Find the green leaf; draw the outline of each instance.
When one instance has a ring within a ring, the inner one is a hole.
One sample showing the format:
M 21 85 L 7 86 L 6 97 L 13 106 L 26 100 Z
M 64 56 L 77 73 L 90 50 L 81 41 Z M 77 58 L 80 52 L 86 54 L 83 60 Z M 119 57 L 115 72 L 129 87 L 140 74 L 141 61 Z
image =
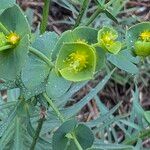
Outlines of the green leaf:
M 67 92 L 70 87 L 72 83 L 72 82 L 69 81 L 58 75 L 54 69 L 50 72 L 50 74 L 48 80 L 48 82 L 46 86 L 46 91 L 49 97 L 53 99 L 54 97 L 54 99 L 60 97 Z
M 94 140 L 94 136 L 90 128 L 83 124 L 80 124 L 75 128 L 74 133 L 82 148 L 85 149 L 90 148 L 93 144 Z M 70 150 L 73 150 L 71 148 L 70 146 Z
M 107 9 L 105 9 L 104 12 L 108 18 L 115 22 L 116 23 L 118 23 L 118 21 L 116 17 Z
M 27 58 L 28 49 L 29 41 L 28 37 L 27 35 L 23 37 L 20 42 L 18 46 L 17 45 L 14 49 L 10 49 L 6 51 L 0 52 L 0 78 L 8 80 L 13 80 L 15 79 L 17 75 L 19 75 L 20 72 Z
M 144 114 L 145 119 L 150 123 L 150 111 L 145 111 Z
M 67 43 L 65 44 L 64 44 L 59 53 L 56 62 L 56 68 L 60 73 L 66 80 L 73 81 L 75 82 L 80 81 L 92 79 L 95 72 L 96 62 L 96 56 L 95 49 L 92 47 L 84 43 Z
M 36 56 L 30 55 L 27 60 L 25 66 L 23 67 L 21 77 L 24 84 L 26 88 L 30 89 L 30 90 L 35 88 L 45 81 L 45 80 L 48 76 L 50 69 L 48 65 L 43 61 L 38 58 L 34 57 Z
M 7 7 L 11 7 L 14 3 L 15 5 L 15 0 L 0 0 L 0 10 L 3 9 L 3 10 L 9 8 Z
M 107 60 L 109 61 L 120 69 L 121 69 L 128 72 L 129 73 L 133 74 L 137 74 L 139 71 L 135 64 L 134 65 L 126 55 L 124 55 L 125 53 L 124 54 L 122 50 L 121 53 L 120 51 L 117 55 L 109 54 L 107 56 Z
M 29 89 L 33 89 L 35 88 L 45 81 L 48 76 L 49 73 L 51 68 L 43 61 L 41 60 L 37 57 L 32 54 L 31 54 L 26 62 L 26 63 L 22 71 L 22 80 L 25 86 Z M 45 55 L 50 59 L 51 59 L 51 54 L 55 45 L 55 44 L 57 41 L 58 35 L 53 32 L 47 32 L 42 35 L 37 37 L 33 43 L 32 42 L 32 47 L 36 48 L 38 50 Z
M 50 60 L 51 58 L 51 56 L 55 46 L 58 40 L 58 35 L 54 32 L 46 32 L 42 35 L 38 36 L 37 37 L 33 43 L 32 42 L 32 47 L 36 48 L 38 50 L 48 57 Z
M 72 132 L 76 126 L 76 124 L 77 124 L 75 120 L 70 120 L 68 121 L 67 121 L 60 126 L 56 131 L 53 136 L 52 144 L 53 150 L 64 150 L 67 146 L 68 141 L 69 141 L 67 137 L 66 136 L 67 134 Z
M 103 48 L 97 47 L 96 48 L 96 55 L 97 59 L 96 68 L 96 72 L 99 72 L 105 65 L 106 57 L 105 53 L 106 54 L 105 50 L 101 49 Z
M 28 22 L 21 9 L 16 5 L 14 6 L 9 8 L 4 11 L 0 16 L 0 22 L 10 31 L 17 33 L 22 39 L 26 34 L 30 34 L 31 30 L 30 32 L 30 28 Z
M 55 60 L 57 56 L 57 55 L 64 43 L 77 42 L 77 41 L 80 42 L 78 41 L 83 42 L 87 42 L 88 44 L 92 44 L 97 43 L 97 35 L 98 31 L 92 28 L 86 27 L 79 27 L 73 30 L 74 31 L 69 30 L 63 33 L 57 43 L 55 48 L 54 49 L 52 56 L 52 59 Z

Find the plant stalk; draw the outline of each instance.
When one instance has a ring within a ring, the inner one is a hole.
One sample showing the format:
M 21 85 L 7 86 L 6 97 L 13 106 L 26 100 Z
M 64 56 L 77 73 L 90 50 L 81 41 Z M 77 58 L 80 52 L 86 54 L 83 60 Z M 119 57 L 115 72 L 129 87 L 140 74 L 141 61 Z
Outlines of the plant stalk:
M 50 6 L 51 0 L 44 0 L 43 14 L 42 19 L 40 30 L 40 33 L 43 34 L 46 30 L 47 25 L 48 21 L 48 18 Z
M 34 150 L 38 139 L 42 128 L 43 123 L 45 119 L 44 117 L 42 118 L 40 118 L 38 124 L 37 128 L 35 132 L 35 136 L 34 137 L 31 145 L 30 150 Z
M 93 24 L 93 22 L 100 13 L 103 12 L 103 8 L 102 10 L 99 6 L 97 9 L 89 19 L 87 23 L 84 25 L 89 26 L 92 22 Z
M 89 0 L 84 0 L 82 5 L 81 9 L 77 18 L 74 26 L 73 29 L 77 27 L 78 25 L 79 27 L 79 23 L 80 24 L 84 14 L 88 6 L 89 2 Z
M 8 35 L 10 33 L 6 27 L 1 23 L 0 24 L 0 30 L 6 35 Z
M 0 47 L 0 52 L 4 51 L 8 49 L 13 48 L 13 46 L 11 45 L 7 45 Z
M 62 123 L 66 122 L 65 121 L 65 118 L 64 117 L 60 112 L 56 106 L 54 104 L 52 100 L 48 97 L 46 93 L 43 93 L 43 96 L 47 101 L 50 105 L 53 110 L 56 114 Z M 73 134 L 75 133 L 71 133 L 69 134 L 70 136 L 73 140 L 78 149 L 79 150 L 83 150 L 83 149 L 77 139 L 75 135 Z
M 48 58 L 42 53 L 38 50 L 32 47 L 29 47 L 29 51 L 38 57 L 46 63 L 48 64 L 50 68 L 54 67 L 54 65 L 50 60 L 49 58 Z

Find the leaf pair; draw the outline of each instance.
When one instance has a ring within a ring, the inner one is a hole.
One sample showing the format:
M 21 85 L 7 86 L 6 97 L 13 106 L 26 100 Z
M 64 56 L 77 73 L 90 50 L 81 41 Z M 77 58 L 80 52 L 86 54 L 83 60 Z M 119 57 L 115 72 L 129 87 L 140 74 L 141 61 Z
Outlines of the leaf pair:
M 53 150 L 65 150 L 63 149 L 70 150 L 76 150 L 77 148 L 75 144 L 74 145 L 73 137 L 76 137 L 79 143 L 83 149 L 85 149 L 89 148 L 93 145 L 94 137 L 93 133 L 92 132 L 88 127 L 83 124 L 78 124 L 77 126 L 77 122 L 74 120 L 71 120 L 67 121 L 60 126 L 55 133 L 54 132 L 52 144 Z

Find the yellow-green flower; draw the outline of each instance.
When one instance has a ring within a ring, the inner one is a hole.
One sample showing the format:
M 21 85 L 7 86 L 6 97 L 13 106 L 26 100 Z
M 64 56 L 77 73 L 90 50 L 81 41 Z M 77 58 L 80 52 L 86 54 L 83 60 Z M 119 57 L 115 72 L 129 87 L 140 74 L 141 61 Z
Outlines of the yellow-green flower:
M 20 40 L 20 36 L 16 33 L 15 32 L 11 32 L 8 36 L 7 34 L 7 39 L 9 44 L 14 45 L 18 44 Z
M 150 31 L 146 30 L 148 31 L 145 31 L 141 32 L 140 37 L 141 40 L 144 41 L 150 42 Z
M 121 50 L 121 44 L 118 40 L 117 42 L 118 35 L 117 31 L 112 28 L 108 27 L 103 27 L 103 28 L 99 30 L 98 35 L 98 41 L 99 45 L 107 51 L 111 53 L 116 54 Z
M 77 43 L 67 43 L 63 45 L 58 55 L 56 62 L 56 67 L 57 71 L 61 74 L 61 76 L 70 81 L 80 81 L 92 79 L 95 72 L 96 64 L 96 53 L 94 48 L 85 43 L 79 42 L 75 42 Z

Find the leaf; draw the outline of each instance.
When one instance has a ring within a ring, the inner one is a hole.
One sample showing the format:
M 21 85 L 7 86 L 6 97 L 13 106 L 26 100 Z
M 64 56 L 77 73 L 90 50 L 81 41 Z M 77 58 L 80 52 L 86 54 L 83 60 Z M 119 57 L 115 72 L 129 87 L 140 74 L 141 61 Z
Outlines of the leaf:
M 31 90 L 35 88 L 45 81 L 48 76 L 49 73 L 51 68 L 43 61 L 41 60 L 37 57 L 32 54 L 30 54 L 28 59 L 24 67 L 23 66 L 22 75 L 22 80 L 25 86 L 26 87 Z M 57 39 L 58 35 L 53 32 L 47 32 L 42 35 L 37 37 L 33 43 L 32 42 L 32 46 L 38 50 L 50 59 L 51 59 L 51 54 L 55 45 L 56 41 L 57 43 Z
M 53 99 L 55 99 L 59 97 L 60 97 L 67 92 L 70 87 L 72 83 L 72 82 L 69 81 L 60 76 L 56 73 L 55 69 L 53 69 L 50 73 L 48 80 L 48 82 L 46 86 L 46 91 L 49 97 Z
M 109 61 L 120 69 L 128 72 L 129 73 L 134 74 L 138 74 L 139 71 L 135 64 L 133 64 L 130 60 L 129 58 L 128 60 L 128 58 L 122 51 L 120 52 L 116 55 L 110 54 L 107 55 L 107 60 Z
M 104 13 L 105 13 L 107 17 L 116 23 L 118 23 L 118 21 L 116 17 L 107 9 L 104 9 Z
M 74 133 L 82 148 L 85 149 L 90 148 L 93 144 L 94 140 L 94 136 L 91 130 L 87 126 L 83 124 L 79 124 L 77 127 L 76 129 L 75 127 Z M 70 148 L 71 150 L 71 147 Z
M 69 141 L 67 137 L 66 136 L 67 134 L 72 132 L 76 126 L 76 121 L 74 120 L 70 120 L 65 122 L 57 129 L 58 130 L 54 133 L 52 143 L 53 150 L 64 150 L 67 146 L 68 141 Z
M 30 32 L 30 28 L 27 20 L 22 11 L 19 7 L 20 6 L 15 5 L 14 6 L 5 10 L 0 16 L 0 21 L 8 30 L 16 33 L 20 35 L 21 39 L 22 38 L 27 34 L 30 34 L 31 30 Z
M 55 60 L 56 60 L 57 55 L 61 48 L 64 43 L 77 42 L 77 41 L 82 42 L 87 42 L 88 44 L 92 44 L 97 43 L 97 35 L 98 31 L 92 28 L 86 27 L 79 27 L 73 30 L 74 31 L 69 30 L 63 33 L 59 39 L 56 45 L 52 54 L 52 59 Z
M 0 0 L 0 10 L 3 9 L 3 10 L 9 8 L 7 7 L 11 7 L 14 3 L 15 5 L 15 0 L 6 0 L 8 1 L 4 0 Z
M 64 112 L 66 116 L 66 117 L 70 118 L 69 117 L 73 116 L 81 110 L 83 106 L 84 106 L 94 97 L 96 97 L 94 96 L 98 94 L 97 93 L 101 91 L 104 87 L 110 78 L 113 72 L 113 71 L 111 72 L 107 75 L 106 75 L 104 79 L 98 83 L 98 85 L 93 89 L 95 90 L 92 90 L 84 97 L 78 102 L 72 106 L 68 108 L 64 109 Z
M 150 111 L 145 111 L 144 114 L 145 119 L 150 123 Z
M 0 52 L 0 78 L 3 79 L 9 80 L 13 80 L 15 79 L 17 75 L 19 75 L 20 72 L 22 68 L 25 63 L 27 57 L 29 41 L 28 36 L 24 36 L 26 37 L 22 38 L 19 44 L 16 48 L 12 49 L 7 50 L 9 51 Z

